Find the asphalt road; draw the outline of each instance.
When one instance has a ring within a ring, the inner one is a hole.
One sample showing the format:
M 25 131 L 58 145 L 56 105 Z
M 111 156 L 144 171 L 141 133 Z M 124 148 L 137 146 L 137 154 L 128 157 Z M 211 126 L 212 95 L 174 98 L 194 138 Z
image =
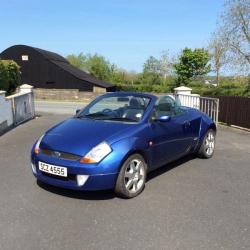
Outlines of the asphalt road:
M 218 134 L 216 153 L 212 159 L 205 160 L 187 157 L 150 174 L 144 192 L 139 196 L 130 200 L 126 200 L 115 197 L 112 191 L 92 192 L 80 192 L 63 190 L 36 183 L 29 165 L 30 149 L 33 142 L 46 130 L 52 125 L 66 118 L 66 115 L 45 114 L 40 117 L 17 127 L 0 137 L 0 249 L 22 250 L 47 249 L 166 249 L 174 250 L 179 249 L 214 249 L 250 249 L 250 135 L 244 132 L 236 132 L 231 129 L 219 129 Z
M 69 102 L 51 101 L 37 101 L 36 99 L 35 104 L 35 108 L 36 112 L 40 112 L 54 114 L 54 113 L 59 114 L 66 114 L 71 115 L 75 114 L 76 110 L 79 109 L 83 108 L 88 103 L 76 102 Z

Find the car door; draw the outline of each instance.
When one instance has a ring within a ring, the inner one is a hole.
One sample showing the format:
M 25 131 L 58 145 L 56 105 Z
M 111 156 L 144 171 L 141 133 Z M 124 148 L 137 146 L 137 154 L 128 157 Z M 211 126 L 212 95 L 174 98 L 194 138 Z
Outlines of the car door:
M 156 117 L 151 123 L 151 136 L 152 142 L 151 151 L 152 167 L 156 168 L 176 159 L 180 158 L 188 152 L 192 142 L 192 139 L 189 132 L 190 128 L 190 123 L 188 119 L 188 111 L 184 108 L 177 106 L 173 99 L 166 98 L 157 104 L 153 113 Z M 156 119 L 160 116 L 168 116 L 171 118 L 167 121 L 160 121 Z M 158 111 L 160 106 L 160 112 Z

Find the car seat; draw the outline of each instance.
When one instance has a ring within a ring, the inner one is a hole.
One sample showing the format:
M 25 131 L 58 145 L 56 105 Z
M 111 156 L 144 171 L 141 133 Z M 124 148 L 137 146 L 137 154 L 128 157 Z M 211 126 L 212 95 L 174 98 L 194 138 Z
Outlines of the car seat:
M 139 101 L 138 102 L 137 98 L 133 97 L 130 101 L 128 106 L 127 106 L 125 111 L 124 112 L 122 117 L 125 118 L 133 120 L 138 121 L 141 119 L 143 112 L 143 108 Z
M 161 102 L 163 103 L 159 103 L 156 107 L 155 109 L 156 111 L 156 117 L 167 116 L 165 115 L 170 116 L 171 116 L 173 111 L 173 108 L 171 103 L 167 102 Z

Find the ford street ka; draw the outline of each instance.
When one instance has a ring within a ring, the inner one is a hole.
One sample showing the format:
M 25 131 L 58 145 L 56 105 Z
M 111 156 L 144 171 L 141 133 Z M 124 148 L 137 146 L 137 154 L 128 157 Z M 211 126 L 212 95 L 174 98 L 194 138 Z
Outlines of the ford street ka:
M 32 148 L 31 155 L 31 165 L 34 176 L 40 181 L 52 185 L 68 189 L 83 190 L 96 190 L 113 189 L 117 195 L 127 198 L 135 197 L 144 189 L 147 173 L 151 171 L 188 154 L 196 154 L 204 159 L 212 157 L 215 147 L 216 125 L 207 115 L 196 109 L 181 106 L 179 101 L 174 96 L 168 95 L 158 97 L 149 94 L 122 92 L 106 93 L 97 98 L 84 108 L 76 111 L 76 115 L 56 125 L 50 129 L 36 141 Z

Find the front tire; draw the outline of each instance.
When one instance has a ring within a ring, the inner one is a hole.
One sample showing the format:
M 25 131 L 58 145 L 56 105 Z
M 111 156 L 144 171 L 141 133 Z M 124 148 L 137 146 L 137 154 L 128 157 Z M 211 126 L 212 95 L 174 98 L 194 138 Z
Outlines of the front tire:
M 205 158 L 207 159 L 212 157 L 214 153 L 215 147 L 215 138 L 216 134 L 214 130 L 213 129 L 209 129 L 205 135 L 201 145 L 197 153 L 200 158 Z
M 147 170 L 147 166 L 145 161 L 143 157 L 139 154 L 133 154 L 124 162 L 120 170 L 120 172 L 118 176 L 115 188 L 115 193 L 119 196 L 120 196 L 124 198 L 131 198 L 135 197 L 140 194 L 143 190 L 145 186 Z

